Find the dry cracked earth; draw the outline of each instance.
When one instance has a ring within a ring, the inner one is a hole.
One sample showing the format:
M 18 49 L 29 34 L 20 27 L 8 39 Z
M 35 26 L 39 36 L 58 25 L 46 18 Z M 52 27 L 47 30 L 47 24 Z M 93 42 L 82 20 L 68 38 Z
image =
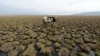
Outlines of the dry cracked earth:
M 4 16 L 0 17 L 0 56 L 100 56 L 100 16 L 58 16 L 57 22 L 52 26 L 49 25 L 45 27 L 42 26 L 42 20 L 43 16 L 9 16 L 3 17 Z

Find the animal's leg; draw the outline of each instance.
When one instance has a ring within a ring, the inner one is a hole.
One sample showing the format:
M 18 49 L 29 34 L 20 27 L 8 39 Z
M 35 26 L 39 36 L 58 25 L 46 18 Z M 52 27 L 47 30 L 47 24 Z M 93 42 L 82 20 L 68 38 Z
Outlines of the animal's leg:
M 46 23 L 44 21 L 43 24 L 44 28 L 46 25 Z
M 51 26 L 53 26 L 54 22 L 51 22 Z
M 47 27 L 50 26 L 50 22 L 48 22 L 47 25 Z
M 43 21 L 43 25 L 44 27 L 44 23 Z
M 46 28 L 48 24 L 46 21 L 45 24 Z
M 52 26 L 52 22 L 51 21 L 50 26 Z
M 45 26 L 45 23 L 43 21 L 43 26 Z
M 51 22 L 49 22 L 49 26 L 51 26 Z

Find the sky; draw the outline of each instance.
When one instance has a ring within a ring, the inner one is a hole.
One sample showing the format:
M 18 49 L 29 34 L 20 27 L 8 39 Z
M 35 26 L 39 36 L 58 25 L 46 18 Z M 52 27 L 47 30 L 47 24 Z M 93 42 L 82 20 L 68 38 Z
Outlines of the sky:
M 50 15 L 48 14 L 53 15 L 70 15 L 80 13 L 89 12 L 100 11 L 100 0 L 0 0 L 0 6 L 1 4 L 0 8 L 0 12 L 3 12 L 0 14 L 11 14 L 9 13 L 16 14 L 43 14 Z M 4 8 L 5 7 L 7 8 Z

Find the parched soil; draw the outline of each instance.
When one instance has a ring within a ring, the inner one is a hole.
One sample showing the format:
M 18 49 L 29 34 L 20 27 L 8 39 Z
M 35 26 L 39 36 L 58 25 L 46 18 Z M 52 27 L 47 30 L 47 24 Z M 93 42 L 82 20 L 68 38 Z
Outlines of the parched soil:
M 50 24 L 44 27 L 42 23 L 43 19 L 43 16 L 0 16 L 0 56 L 100 56 L 100 16 L 58 16 L 57 22 L 55 22 L 53 26 L 50 26 Z

